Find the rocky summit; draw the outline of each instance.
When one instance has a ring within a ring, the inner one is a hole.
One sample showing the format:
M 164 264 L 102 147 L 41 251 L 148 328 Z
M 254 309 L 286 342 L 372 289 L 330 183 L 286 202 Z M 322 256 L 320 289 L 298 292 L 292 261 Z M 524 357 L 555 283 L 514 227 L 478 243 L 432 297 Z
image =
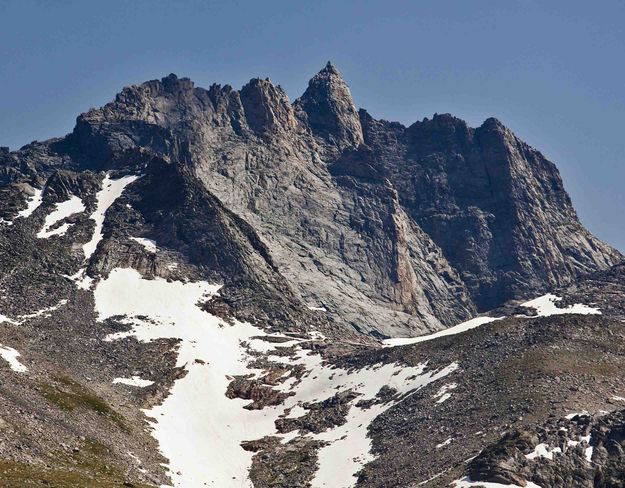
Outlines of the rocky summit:
M 377 119 L 356 106 L 338 69 L 329 62 L 294 102 L 268 79 L 253 79 L 239 90 L 227 85 L 202 88 L 174 75 L 124 88 L 111 103 L 80 115 L 71 134 L 0 154 L 0 486 L 233 488 L 540 487 L 625 487 L 625 376 L 625 298 L 623 256 L 582 227 L 555 165 L 492 117 L 475 129 L 447 113 L 409 125 Z

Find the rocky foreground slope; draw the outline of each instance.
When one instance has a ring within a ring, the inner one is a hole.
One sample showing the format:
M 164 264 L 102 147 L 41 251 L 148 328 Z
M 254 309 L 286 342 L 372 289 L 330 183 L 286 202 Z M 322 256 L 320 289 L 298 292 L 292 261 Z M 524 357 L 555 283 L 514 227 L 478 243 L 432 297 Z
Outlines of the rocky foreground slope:
M 479 481 L 520 486 L 612 486 L 622 460 L 617 449 L 605 455 L 586 425 L 620 429 L 619 398 L 625 397 L 621 376 L 624 299 L 620 253 L 592 236 L 578 221 L 555 166 L 492 118 L 475 130 L 450 115 L 437 115 L 409 127 L 376 119 L 355 108 L 348 89 L 335 67 L 328 64 L 294 103 L 271 81 L 254 79 L 240 90 L 214 85 L 207 91 L 174 76 L 126 88 L 109 104 L 81 115 L 71 135 L 0 153 L 0 347 L 0 481 L 2 486 L 49 486 L 302 487 L 479 486 Z M 558 419 L 583 410 L 595 417 L 575 417 L 575 426 Z M 571 430 L 567 438 L 553 432 L 553 425 Z M 553 450 L 570 440 L 580 448 Z

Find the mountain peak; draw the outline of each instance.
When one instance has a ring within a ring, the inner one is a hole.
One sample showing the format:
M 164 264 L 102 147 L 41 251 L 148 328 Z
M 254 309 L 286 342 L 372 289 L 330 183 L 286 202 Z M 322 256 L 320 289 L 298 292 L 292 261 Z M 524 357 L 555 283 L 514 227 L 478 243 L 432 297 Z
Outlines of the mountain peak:
M 293 109 L 287 95 L 280 86 L 273 85 L 269 79 L 254 78 L 240 89 L 240 98 L 244 108 L 245 114 L 249 127 L 258 134 L 266 134 L 275 132 L 281 130 L 286 130 L 297 127 L 297 120 L 293 113 Z
M 489 117 L 482 123 L 481 128 L 487 130 L 494 130 L 500 132 L 504 132 L 509 129 L 498 119 L 494 117 Z
M 329 60 L 325 67 L 311 79 L 305 92 L 295 103 L 297 109 L 315 134 L 341 147 L 357 146 L 363 142 L 362 129 L 357 110 L 354 104 L 349 88 L 334 65 Z
M 347 85 L 345 82 L 341 73 L 336 66 L 329 60 L 324 67 L 309 81 L 309 85 L 314 82 L 318 83 L 322 81 L 334 82 L 338 85 L 343 84 L 347 89 Z M 350 97 L 351 100 L 351 94 Z
M 335 75 L 341 77 L 340 73 L 334 64 L 329 60 L 328 61 L 325 67 L 319 72 L 322 73 L 327 73 Z

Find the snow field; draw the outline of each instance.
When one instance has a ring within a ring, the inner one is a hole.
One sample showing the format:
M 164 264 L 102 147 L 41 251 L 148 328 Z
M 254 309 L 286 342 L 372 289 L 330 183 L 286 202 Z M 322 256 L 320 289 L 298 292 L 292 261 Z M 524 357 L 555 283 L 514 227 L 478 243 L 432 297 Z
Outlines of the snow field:
M 186 283 L 160 279 L 144 280 L 136 270 L 117 268 L 96 285 L 94 293 L 99 320 L 122 315 L 126 316 L 122 321 L 132 326 L 132 330 L 111 335 L 106 340 L 116 340 L 132 336 L 141 341 L 169 338 L 179 338 L 177 366 L 185 368 L 188 374 L 176 381 L 164 403 L 144 412 L 152 419 L 153 436 L 158 440 L 161 452 L 169 459 L 170 476 L 174 487 L 201 486 L 251 488 L 248 472 L 252 461 L 252 454 L 242 449 L 239 443 L 271 435 L 282 437 L 283 443 L 295 437 L 298 433 L 276 434 L 274 421 L 291 408 L 290 418 L 305 411 L 300 404 L 325 400 L 340 391 L 351 390 L 361 395 L 357 399 L 373 399 L 383 385 L 393 387 L 399 392 L 395 401 L 375 404 L 368 409 L 361 409 L 352 404 L 344 425 L 311 437 L 329 443 L 319 450 L 319 468 L 312 483 L 313 488 L 328 487 L 336 488 L 353 487 L 356 481 L 354 475 L 368 462 L 374 459 L 371 453 L 371 441 L 367 436 L 369 425 L 376 417 L 412 392 L 444 377 L 458 368 L 455 362 L 437 371 L 426 371 L 425 363 L 414 367 L 390 364 L 349 371 L 325 365 L 320 356 L 299 347 L 297 339 L 283 343 L 271 343 L 257 339 L 267 335 L 262 330 L 249 324 L 237 322 L 232 326 L 200 309 L 196 304 L 216 294 L 219 287 L 204 282 Z M 250 401 L 226 398 L 225 393 L 233 376 L 242 375 L 260 376 L 263 372 L 246 366 L 251 358 L 245 345 L 267 354 L 281 347 L 297 347 L 294 357 L 268 356 L 270 360 L 293 365 L 302 363 L 307 371 L 300 380 L 289 378 L 275 389 L 296 392 L 283 405 L 256 410 L 243 409 Z

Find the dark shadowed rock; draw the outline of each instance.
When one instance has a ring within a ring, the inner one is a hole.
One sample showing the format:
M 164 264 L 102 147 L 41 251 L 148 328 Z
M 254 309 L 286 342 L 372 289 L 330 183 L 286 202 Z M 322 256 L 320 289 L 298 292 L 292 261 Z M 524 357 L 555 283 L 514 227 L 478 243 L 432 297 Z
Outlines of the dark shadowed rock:
M 496 119 L 489 119 L 478 129 L 469 128 L 465 122 L 448 114 L 435 116 L 406 128 L 398 124 L 374 120 L 365 112 L 361 112 L 366 144 L 372 147 L 379 163 L 397 189 L 400 200 L 407 212 L 432 238 L 442 249 L 446 258 L 460 273 L 479 309 L 488 310 L 509 299 L 568 283 L 594 269 L 603 269 L 622 260 L 620 254 L 591 235 L 580 223 L 555 166 L 540 153 L 521 141 Z

